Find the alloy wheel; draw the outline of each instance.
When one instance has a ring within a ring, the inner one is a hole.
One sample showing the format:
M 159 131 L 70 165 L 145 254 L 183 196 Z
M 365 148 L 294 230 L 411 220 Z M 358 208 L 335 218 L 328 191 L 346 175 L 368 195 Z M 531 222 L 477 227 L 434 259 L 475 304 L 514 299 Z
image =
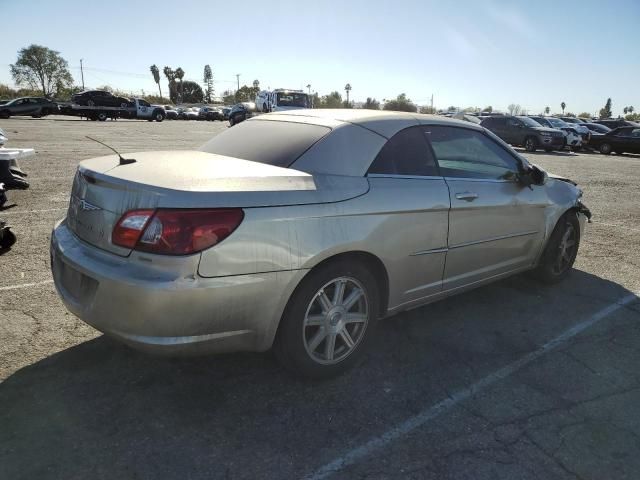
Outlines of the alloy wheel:
M 369 302 L 366 290 L 358 280 L 350 277 L 341 277 L 332 280 L 319 289 L 310 302 L 306 311 L 303 327 L 303 341 L 307 353 L 315 362 L 326 365 L 339 363 L 355 350 L 363 338 L 370 319 L 369 308 Z
M 556 257 L 552 267 L 552 270 L 555 275 L 560 275 L 570 267 L 575 256 L 576 244 L 576 232 L 573 225 L 567 221 L 566 225 L 566 229 L 558 246 L 558 249 Z

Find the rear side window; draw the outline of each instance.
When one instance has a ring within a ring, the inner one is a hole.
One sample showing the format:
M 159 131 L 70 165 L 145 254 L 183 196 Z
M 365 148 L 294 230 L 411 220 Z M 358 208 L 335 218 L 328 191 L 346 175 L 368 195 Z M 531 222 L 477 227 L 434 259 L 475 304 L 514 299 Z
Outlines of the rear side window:
M 442 126 L 430 126 L 425 128 L 427 136 L 435 154 L 442 175 L 448 177 L 490 179 L 511 179 L 519 169 L 519 164 L 515 157 L 481 132 L 465 128 Z
M 437 176 L 438 172 L 436 164 L 431 151 L 424 137 L 421 127 L 413 127 L 401 131 L 392 137 L 383 147 L 372 164 L 368 173 L 377 174 L 403 175 L 422 176 Z
M 239 124 L 225 131 L 214 137 L 199 149 L 204 152 L 234 157 L 281 167 L 288 167 L 315 143 L 331 131 L 328 127 L 316 125 L 288 122 L 260 120 L 251 120 Z

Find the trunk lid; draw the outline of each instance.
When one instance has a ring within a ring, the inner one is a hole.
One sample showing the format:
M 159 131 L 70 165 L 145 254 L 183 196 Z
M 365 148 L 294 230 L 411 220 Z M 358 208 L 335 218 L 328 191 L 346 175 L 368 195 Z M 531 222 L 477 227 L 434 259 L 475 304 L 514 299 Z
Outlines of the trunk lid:
M 125 157 L 135 159 L 135 163 L 120 166 L 117 154 L 81 161 L 74 179 L 67 219 L 68 226 L 81 240 L 100 248 L 125 257 L 130 250 L 111 244 L 111 234 L 114 226 L 125 211 L 136 209 L 171 208 L 208 208 L 236 207 L 249 208 L 338 202 L 359 196 L 368 191 L 368 183 L 365 177 L 350 177 L 327 175 L 312 175 L 301 171 L 197 151 L 168 151 L 164 152 L 146 152 L 126 154 Z

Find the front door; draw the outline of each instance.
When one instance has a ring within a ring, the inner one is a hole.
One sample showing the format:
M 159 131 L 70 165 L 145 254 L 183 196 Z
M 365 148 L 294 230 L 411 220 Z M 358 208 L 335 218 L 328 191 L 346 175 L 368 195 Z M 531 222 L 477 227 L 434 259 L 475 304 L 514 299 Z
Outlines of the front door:
M 545 234 L 544 210 L 548 203 L 545 188 L 537 186 L 524 187 L 515 180 L 520 167 L 520 162 L 515 155 L 483 132 L 462 127 L 428 126 L 426 130 L 442 174 L 448 184 L 451 203 L 447 251 L 443 282 L 443 290 L 449 290 L 464 286 L 530 265 L 534 262 Z

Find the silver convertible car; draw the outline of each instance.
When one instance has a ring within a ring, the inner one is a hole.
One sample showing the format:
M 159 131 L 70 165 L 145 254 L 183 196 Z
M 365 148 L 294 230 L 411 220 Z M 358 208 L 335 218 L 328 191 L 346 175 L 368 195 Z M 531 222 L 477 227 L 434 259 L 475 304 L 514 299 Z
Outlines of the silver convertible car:
M 76 173 L 67 217 L 54 227 L 51 243 L 52 268 L 57 290 L 68 309 L 93 327 L 136 348 L 169 354 L 274 350 L 284 366 L 308 376 L 323 377 L 337 374 L 355 363 L 373 334 L 377 320 L 529 269 L 544 282 L 560 281 L 571 271 L 589 211 L 581 202 L 581 190 L 568 180 L 553 176 L 536 167 L 487 130 L 471 123 L 424 115 L 362 110 L 301 110 L 257 116 L 214 137 L 198 151 L 160 151 L 108 156 L 81 161 Z

